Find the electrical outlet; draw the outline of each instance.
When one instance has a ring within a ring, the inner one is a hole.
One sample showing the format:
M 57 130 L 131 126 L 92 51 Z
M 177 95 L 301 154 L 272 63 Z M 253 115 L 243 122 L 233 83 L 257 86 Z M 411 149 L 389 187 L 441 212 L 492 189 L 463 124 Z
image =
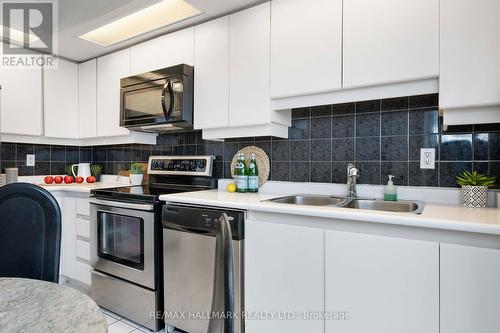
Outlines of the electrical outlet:
M 35 155 L 33 154 L 27 154 L 26 157 L 26 166 L 35 166 Z
M 435 169 L 435 148 L 423 148 L 421 149 L 420 158 L 420 168 L 423 169 Z

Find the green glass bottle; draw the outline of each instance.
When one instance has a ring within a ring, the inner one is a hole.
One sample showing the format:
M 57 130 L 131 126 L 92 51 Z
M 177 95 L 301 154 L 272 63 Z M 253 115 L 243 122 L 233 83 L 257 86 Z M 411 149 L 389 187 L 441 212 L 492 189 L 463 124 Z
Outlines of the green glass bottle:
M 251 157 L 248 169 L 248 191 L 251 192 L 258 192 L 259 188 L 259 171 L 257 165 L 256 158 L 255 154 L 251 154 Z
M 235 167 L 236 189 L 237 187 L 236 191 L 240 193 L 244 193 L 248 191 L 248 168 L 245 160 L 245 156 L 243 153 L 239 153 L 237 161 Z

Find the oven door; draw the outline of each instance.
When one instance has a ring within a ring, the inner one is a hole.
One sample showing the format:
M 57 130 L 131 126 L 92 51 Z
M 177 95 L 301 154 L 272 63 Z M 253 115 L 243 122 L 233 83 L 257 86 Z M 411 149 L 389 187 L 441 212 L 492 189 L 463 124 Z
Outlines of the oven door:
M 93 199 L 91 203 L 91 231 L 90 235 L 91 251 L 91 265 L 94 269 L 154 290 L 157 286 L 155 266 L 158 255 L 155 233 L 156 229 L 154 207 L 150 205 L 125 203 Z

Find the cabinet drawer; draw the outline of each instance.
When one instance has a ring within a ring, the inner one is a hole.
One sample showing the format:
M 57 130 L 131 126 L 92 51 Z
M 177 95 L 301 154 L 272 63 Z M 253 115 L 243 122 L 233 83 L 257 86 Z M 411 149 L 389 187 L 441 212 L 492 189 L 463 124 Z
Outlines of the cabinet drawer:
M 84 259 L 89 261 L 90 259 L 90 243 L 79 239 L 76 242 L 76 256 L 79 258 Z
M 91 281 L 90 274 L 91 267 L 88 265 L 84 263 L 78 261 L 76 264 L 76 279 L 86 284 L 90 285 Z
M 90 216 L 90 204 L 89 199 L 85 198 L 79 198 L 78 200 L 77 198 L 76 213 L 79 215 Z
M 86 219 L 78 217 L 76 221 L 76 235 L 79 236 L 87 238 L 91 237 L 90 236 L 90 221 Z

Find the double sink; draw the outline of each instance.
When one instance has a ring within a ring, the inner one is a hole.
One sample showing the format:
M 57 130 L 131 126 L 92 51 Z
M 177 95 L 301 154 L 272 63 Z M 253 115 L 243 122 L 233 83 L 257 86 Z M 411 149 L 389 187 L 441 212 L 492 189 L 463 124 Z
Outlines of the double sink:
M 346 208 L 391 212 L 421 214 L 426 203 L 416 201 L 386 201 L 368 198 L 349 198 L 337 196 L 304 195 L 303 195 L 291 195 L 293 196 L 288 196 L 265 200 L 268 202 L 297 205 L 322 206 L 328 206 Z

